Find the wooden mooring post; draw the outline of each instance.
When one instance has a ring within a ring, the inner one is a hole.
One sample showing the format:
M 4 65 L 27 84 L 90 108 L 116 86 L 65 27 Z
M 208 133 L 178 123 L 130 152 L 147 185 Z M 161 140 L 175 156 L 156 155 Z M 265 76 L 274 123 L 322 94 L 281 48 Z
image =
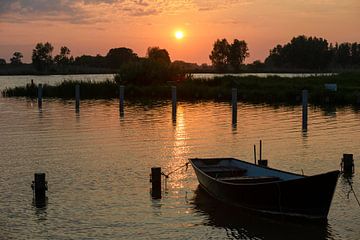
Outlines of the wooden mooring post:
M 308 119 L 308 90 L 303 90 L 302 93 L 302 129 L 303 131 L 307 131 Z
M 156 199 L 160 199 L 161 197 L 161 167 L 152 167 L 151 170 L 151 179 L 152 187 L 151 192 L 152 198 Z
M 348 175 L 353 174 L 355 171 L 354 161 L 353 158 L 353 154 L 343 154 L 343 157 L 341 161 L 341 172 Z
M 232 88 L 232 124 L 235 125 L 237 124 L 237 88 Z
M 256 155 L 256 146 L 254 143 L 254 164 L 257 164 Z
M 80 107 L 80 86 L 78 83 L 75 87 L 75 105 L 76 111 L 79 111 Z
M 262 140 L 260 140 L 260 145 L 259 156 L 258 165 L 266 167 L 268 166 L 268 160 L 266 160 L 262 159 Z M 254 150 L 255 152 L 255 147 Z
M 37 207 L 42 207 L 46 205 L 46 192 L 48 189 L 47 184 L 46 177 L 45 173 L 35 173 L 34 176 L 34 181 L 33 181 L 31 186 L 33 190 L 33 199 L 36 206 Z
M 119 105 L 120 115 L 123 116 L 124 114 L 124 87 L 125 86 L 121 85 L 119 87 Z
M 38 84 L 38 92 L 37 90 L 38 98 L 38 107 L 41 108 L 42 108 L 42 104 L 43 90 L 42 84 Z
M 176 86 L 172 86 L 171 89 L 172 89 L 171 93 L 172 91 L 172 116 L 173 120 L 176 120 L 177 104 L 177 91 Z

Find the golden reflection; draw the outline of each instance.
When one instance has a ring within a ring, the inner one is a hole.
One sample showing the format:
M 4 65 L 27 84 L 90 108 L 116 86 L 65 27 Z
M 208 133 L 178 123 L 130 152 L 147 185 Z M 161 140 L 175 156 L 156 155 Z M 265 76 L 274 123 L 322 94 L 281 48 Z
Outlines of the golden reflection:
M 178 105 L 177 107 L 176 124 L 174 130 L 173 152 L 171 161 L 168 164 L 167 168 L 171 171 L 185 164 L 187 160 L 189 149 L 187 142 L 187 137 L 185 117 L 185 113 L 183 105 Z M 186 179 L 186 171 L 185 165 L 184 168 L 179 169 L 175 174 L 171 175 L 171 181 L 168 181 L 168 187 L 174 189 L 180 189 L 184 188 L 184 184 L 183 180 Z

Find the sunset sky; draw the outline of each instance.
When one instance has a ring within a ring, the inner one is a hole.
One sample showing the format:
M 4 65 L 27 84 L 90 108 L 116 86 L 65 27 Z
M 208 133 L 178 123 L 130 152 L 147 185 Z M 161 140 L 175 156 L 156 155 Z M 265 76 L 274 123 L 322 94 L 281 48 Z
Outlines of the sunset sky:
M 140 56 L 144 56 L 149 46 L 157 46 L 168 50 L 172 60 L 183 60 L 188 62 L 205 63 L 210 63 L 209 57 L 214 41 L 219 38 L 227 38 L 230 42 L 235 38 L 245 40 L 248 44 L 250 51 L 250 57 L 246 62 L 251 62 L 258 59 L 263 60 L 268 55 L 269 49 L 279 43 L 283 44 L 289 41 L 293 36 L 302 35 L 323 37 L 332 42 L 360 42 L 360 0 L 354 0 L 270 0 L 184 0 L 174 1 L 160 0 L 156 1 L 144 0 L 0 0 L 0 58 L 5 58 L 8 63 L 13 51 L 19 51 L 23 53 L 25 62 L 31 62 L 31 51 L 37 42 L 51 42 L 55 48 L 53 55 L 58 54 L 60 46 L 64 45 L 70 48 L 74 56 L 85 54 L 94 55 L 98 54 L 105 55 L 110 48 L 123 47 L 129 47 Z M 175 32 L 180 30 L 184 32 L 184 37 L 179 39 L 175 38 Z

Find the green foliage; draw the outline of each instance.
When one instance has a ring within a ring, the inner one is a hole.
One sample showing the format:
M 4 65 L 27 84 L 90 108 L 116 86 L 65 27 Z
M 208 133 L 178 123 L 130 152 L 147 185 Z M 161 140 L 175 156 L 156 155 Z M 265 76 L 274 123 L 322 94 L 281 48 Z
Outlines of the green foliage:
M 6 64 L 6 60 L 1 58 L 0 59 L 0 65 L 5 65 Z
M 35 67 L 37 70 L 42 72 L 43 71 L 47 72 L 52 64 L 53 64 L 52 53 L 52 52 L 54 48 L 49 42 L 44 43 L 37 43 L 37 44 L 33 50 L 32 55 L 32 62 Z
M 23 58 L 23 54 L 20 52 L 14 52 L 12 57 L 10 59 L 10 63 L 13 64 L 22 64 L 22 60 L 21 59 Z

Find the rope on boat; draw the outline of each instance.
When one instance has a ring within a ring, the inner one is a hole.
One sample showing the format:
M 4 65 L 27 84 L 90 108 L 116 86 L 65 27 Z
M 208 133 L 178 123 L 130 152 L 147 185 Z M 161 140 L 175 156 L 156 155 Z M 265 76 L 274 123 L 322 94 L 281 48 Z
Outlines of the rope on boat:
M 349 197 L 350 192 L 354 192 L 353 193 L 357 202 L 360 208 L 360 204 L 359 199 L 358 199 L 356 194 L 353 188 L 352 184 L 348 178 L 347 179 L 347 180 L 349 184 L 351 189 L 348 194 L 348 199 Z
M 166 179 L 170 177 L 168 176 L 176 172 L 184 167 L 186 167 L 186 171 L 188 168 L 188 166 L 190 162 L 186 162 L 185 164 L 168 173 L 168 174 L 163 173 L 165 172 L 161 172 L 161 175 L 165 176 Z

